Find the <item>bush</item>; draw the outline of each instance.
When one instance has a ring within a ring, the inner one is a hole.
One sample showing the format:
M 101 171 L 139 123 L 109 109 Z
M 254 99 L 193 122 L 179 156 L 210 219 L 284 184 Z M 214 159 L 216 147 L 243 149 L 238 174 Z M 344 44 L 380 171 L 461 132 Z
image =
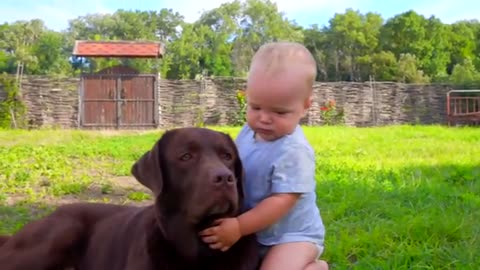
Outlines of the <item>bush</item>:
M 234 125 L 243 125 L 246 121 L 246 110 L 247 106 L 246 99 L 245 91 L 241 90 L 237 90 L 236 96 L 239 108 L 239 110 L 237 113 Z
M 320 107 L 320 115 L 322 120 L 325 125 L 340 125 L 344 123 L 344 113 L 342 109 L 337 109 L 335 100 L 329 100 L 329 101 L 324 104 L 324 105 Z
M 25 121 L 24 116 L 26 111 L 26 107 L 21 100 L 20 95 L 20 90 L 17 84 L 15 79 L 11 76 L 3 73 L 0 77 L 0 84 L 2 87 L 0 91 L 6 92 L 6 98 L 0 101 L 0 128 L 10 128 L 25 127 Z

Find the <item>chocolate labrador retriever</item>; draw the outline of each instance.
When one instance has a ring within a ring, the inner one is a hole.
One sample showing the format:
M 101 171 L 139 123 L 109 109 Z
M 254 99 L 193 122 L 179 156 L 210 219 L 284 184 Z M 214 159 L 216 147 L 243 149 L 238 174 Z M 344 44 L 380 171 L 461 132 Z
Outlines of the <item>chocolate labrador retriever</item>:
M 107 269 L 111 270 L 120 269 L 142 270 L 167 269 L 181 270 L 186 269 L 239 269 L 243 270 L 256 269 L 259 262 L 256 242 L 253 235 L 243 237 L 226 252 L 211 249 L 199 239 L 198 233 L 217 218 L 234 216 L 240 214 L 243 197 L 243 167 L 232 139 L 226 134 L 203 128 L 181 128 L 165 132 L 150 151 L 146 152 L 132 167 L 132 173 L 139 182 L 153 191 L 155 203 L 146 207 L 139 207 L 92 203 L 80 203 L 61 206 L 47 217 L 28 224 L 13 236 L 4 236 L 0 238 L 0 270 L 39 269 L 73 269 L 86 270 Z

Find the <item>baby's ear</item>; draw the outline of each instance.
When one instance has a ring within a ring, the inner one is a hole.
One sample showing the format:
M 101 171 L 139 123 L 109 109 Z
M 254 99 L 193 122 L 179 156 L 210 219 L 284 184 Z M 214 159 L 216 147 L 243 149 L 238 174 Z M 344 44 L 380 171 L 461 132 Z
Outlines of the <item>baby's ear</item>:
M 313 102 L 313 95 L 309 95 L 305 100 L 304 103 L 304 107 L 305 111 L 309 109 L 311 106 Z

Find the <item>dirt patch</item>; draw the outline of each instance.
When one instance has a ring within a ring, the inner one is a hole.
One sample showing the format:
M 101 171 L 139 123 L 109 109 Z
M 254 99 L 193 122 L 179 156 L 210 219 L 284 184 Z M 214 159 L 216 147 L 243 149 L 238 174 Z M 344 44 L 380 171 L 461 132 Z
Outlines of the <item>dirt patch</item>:
M 106 137 L 113 136 L 132 135 L 141 135 L 155 133 L 160 133 L 163 131 L 158 129 L 152 129 L 154 130 L 147 129 L 149 130 L 103 130 L 85 131 L 86 133 L 90 133 L 96 135 L 104 136 Z
M 148 205 L 152 203 L 151 199 L 139 201 L 129 199 L 129 194 L 133 192 L 142 192 L 153 196 L 152 192 L 147 188 L 140 184 L 134 177 L 128 176 L 119 176 L 105 179 L 101 182 L 94 182 L 79 194 L 70 194 L 59 196 L 47 196 L 39 198 L 33 198 L 29 195 L 13 194 L 7 197 L 2 204 L 9 206 L 15 205 L 21 202 L 30 201 L 34 200 L 37 203 L 43 203 L 49 205 L 56 206 L 64 204 L 80 202 L 98 202 L 118 204 L 137 205 Z
M 108 179 L 108 182 L 112 184 L 114 187 L 124 189 L 131 190 L 140 191 L 148 193 L 152 192 L 147 188 L 138 182 L 134 177 L 130 176 L 115 176 L 117 177 L 112 177 Z

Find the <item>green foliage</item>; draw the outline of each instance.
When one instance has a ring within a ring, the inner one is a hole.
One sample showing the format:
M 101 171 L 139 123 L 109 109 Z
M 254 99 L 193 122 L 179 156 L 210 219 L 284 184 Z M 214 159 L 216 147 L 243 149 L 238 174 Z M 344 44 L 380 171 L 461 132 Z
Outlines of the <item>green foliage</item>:
M 424 75 L 423 71 L 418 69 L 418 62 L 417 58 L 413 55 L 406 53 L 408 54 L 401 54 L 398 62 L 397 75 L 397 81 L 408 83 L 427 83 L 431 80 L 428 76 Z
M 449 30 L 447 26 L 441 23 L 439 19 L 432 17 L 428 19 L 426 29 L 427 33 L 426 37 L 427 39 L 426 43 L 428 43 L 427 48 L 427 55 L 422 60 L 420 68 L 425 72 L 428 77 L 433 78 L 439 78 L 444 77 L 447 73 L 447 66 L 450 61 L 451 57 L 451 52 L 449 49 L 451 40 L 447 38 L 449 33 Z
M 475 179 L 480 179 L 479 156 L 480 136 L 475 128 L 467 129 L 450 129 L 442 127 L 390 127 L 380 128 L 306 128 L 306 135 L 315 148 L 317 155 L 318 202 L 327 228 L 325 258 L 333 263 L 333 268 L 344 269 L 354 268 L 363 269 L 414 269 L 419 268 L 438 269 L 457 268 L 471 269 L 480 267 L 480 261 L 473 251 L 480 247 L 479 239 L 470 237 L 480 233 L 475 221 L 480 215 L 480 183 Z
M 37 56 L 32 50 L 32 46 L 38 42 L 39 37 L 45 30 L 44 22 L 38 19 L 34 19 L 29 21 L 17 21 L 10 25 L 2 26 L 3 30 L 0 33 L 0 51 L 2 50 L 6 52 L 10 55 L 12 61 L 6 64 L 9 65 L 8 69 L 13 71 L 15 68 L 18 75 L 19 73 L 19 69 L 22 64 L 26 66 L 24 73 L 29 74 L 29 69 L 30 65 L 34 65 L 38 62 Z
M 193 126 L 198 127 L 204 127 L 205 125 L 204 117 L 205 109 L 201 108 L 197 108 L 196 111 L 196 113 L 194 121 Z
M 382 81 L 394 81 L 395 77 L 398 72 L 398 64 L 397 60 L 395 56 L 392 52 L 388 51 L 381 51 L 381 52 L 373 54 L 370 59 L 371 71 L 370 73 L 374 76 L 375 80 Z
M 480 47 L 479 44 L 476 44 L 476 37 L 480 32 L 475 30 L 476 26 L 478 29 L 478 23 L 471 22 L 465 21 L 461 21 L 448 26 L 450 29 L 449 33 L 451 44 L 449 49 L 451 53 L 451 58 L 448 64 L 447 69 L 451 72 L 455 65 L 463 63 L 466 59 L 475 59 L 475 51 L 477 47 Z
M 134 179 L 130 178 L 126 181 L 122 179 L 130 175 L 131 166 L 155 141 L 159 134 L 150 132 L 139 136 L 135 133 L 123 132 L 119 136 L 81 131 L 69 131 L 39 130 L 30 131 L 22 130 L 12 130 L 0 133 L 0 194 L 19 203 L 58 201 L 63 198 L 67 200 L 89 200 L 122 202 L 137 201 L 148 199 L 142 192 L 148 192 L 136 183 Z M 4 220 L 0 221 L 0 231 Z
M 12 65 L 13 57 L 4 51 L 1 51 L 0 49 L 0 74 L 3 73 L 13 73 Z
M 320 109 L 320 116 L 322 120 L 324 125 L 329 125 L 327 126 L 336 125 L 340 125 L 344 124 L 344 113 L 342 109 L 337 109 L 335 100 L 328 100 Z
M 143 201 L 152 199 L 151 195 L 144 192 L 140 192 L 136 191 L 128 194 L 127 198 L 133 201 Z
M 460 21 L 447 25 L 434 16 L 426 17 L 412 10 L 406 11 L 387 18 L 373 12 L 362 13 L 352 8 L 333 14 L 327 25 L 320 27 L 315 24 L 308 27 L 301 27 L 278 10 L 277 4 L 270 0 L 235 0 L 203 12 L 197 21 L 190 23 L 185 22 L 183 15 L 166 8 L 155 11 L 129 11 L 120 9 L 112 13 L 102 14 L 86 14 L 70 20 L 68 29 L 63 32 L 55 32 L 47 29 L 41 20 L 22 21 L 0 24 L 0 72 L 17 73 L 23 64 L 25 74 L 70 75 L 77 74 L 81 71 L 94 72 L 116 65 L 127 65 L 143 73 L 151 73 L 159 69 L 164 79 L 193 79 L 199 76 L 231 76 L 242 77 L 247 75 L 252 55 L 264 43 L 278 40 L 302 42 L 307 46 L 317 61 L 317 81 L 367 81 L 373 78 L 378 81 L 392 81 L 418 83 L 453 82 L 457 85 L 472 85 L 471 81 L 459 82 L 460 75 L 451 75 L 457 65 L 463 65 L 468 59 L 476 70 L 480 70 L 480 21 Z M 75 40 L 150 40 L 163 42 L 167 51 L 162 60 L 143 59 L 88 58 L 86 63 L 69 60 Z
M 209 30 L 202 26 L 200 29 L 195 29 L 195 26 L 191 24 L 182 24 L 182 37 L 170 43 L 167 49 L 170 53 L 166 55 L 167 63 L 171 63 L 166 74 L 166 78 L 193 79 L 198 74 L 202 74 L 202 67 L 200 62 L 201 54 L 201 48 L 205 36 L 205 32 Z
M 246 123 L 246 115 L 247 105 L 245 91 L 243 90 L 237 90 L 236 97 L 239 109 L 236 116 L 235 115 L 236 118 L 234 122 L 234 125 L 240 126 Z
M 469 87 L 467 86 L 479 86 L 480 84 L 480 72 L 478 72 L 470 59 L 465 59 L 463 63 L 456 64 L 453 69 L 451 76 L 451 81 L 454 85 Z
M 36 55 L 37 62 L 30 67 L 30 72 L 36 74 L 49 75 L 53 74 L 60 75 L 67 75 L 72 74 L 72 67 L 69 63 L 68 60 L 69 53 L 67 53 L 63 47 L 66 41 L 64 36 L 62 34 L 52 31 L 42 32 L 38 40 L 32 47 L 32 54 Z
M 378 44 L 378 37 L 383 21 L 379 14 L 369 13 L 363 15 L 358 12 L 348 8 L 344 14 L 336 13 L 330 21 L 330 28 L 328 32 L 335 47 L 339 49 L 341 48 L 343 61 L 342 62 L 343 66 L 342 67 L 349 75 L 349 80 L 358 80 L 360 76 L 359 72 L 360 72 L 358 64 L 360 64 L 358 60 L 361 56 L 365 56 L 373 53 Z
M 6 95 L 5 99 L 0 101 L 0 128 L 20 128 L 25 126 L 25 120 L 26 106 L 22 101 L 20 96 L 20 92 L 18 86 L 14 77 L 10 75 L 6 74 L 0 74 L 0 91 L 4 91 Z
M 478 269 L 480 265 L 479 249 L 480 245 L 478 221 L 480 217 L 480 153 L 480 134 L 476 128 L 452 128 L 436 126 L 394 126 L 370 128 L 326 127 L 305 127 L 305 135 L 313 147 L 316 155 L 317 202 L 326 227 L 325 252 L 322 257 L 331 263 L 331 269 Z M 122 204 L 145 204 L 152 200 L 151 193 L 146 190 L 130 176 L 130 165 L 151 147 L 160 135 L 158 131 L 142 133 L 124 131 L 110 133 L 85 131 L 13 130 L 0 133 L 0 234 L 15 232 L 27 222 L 51 211 L 57 204 L 78 201 L 112 202 Z M 217 130 L 226 132 L 235 138 L 240 128 L 218 127 Z

